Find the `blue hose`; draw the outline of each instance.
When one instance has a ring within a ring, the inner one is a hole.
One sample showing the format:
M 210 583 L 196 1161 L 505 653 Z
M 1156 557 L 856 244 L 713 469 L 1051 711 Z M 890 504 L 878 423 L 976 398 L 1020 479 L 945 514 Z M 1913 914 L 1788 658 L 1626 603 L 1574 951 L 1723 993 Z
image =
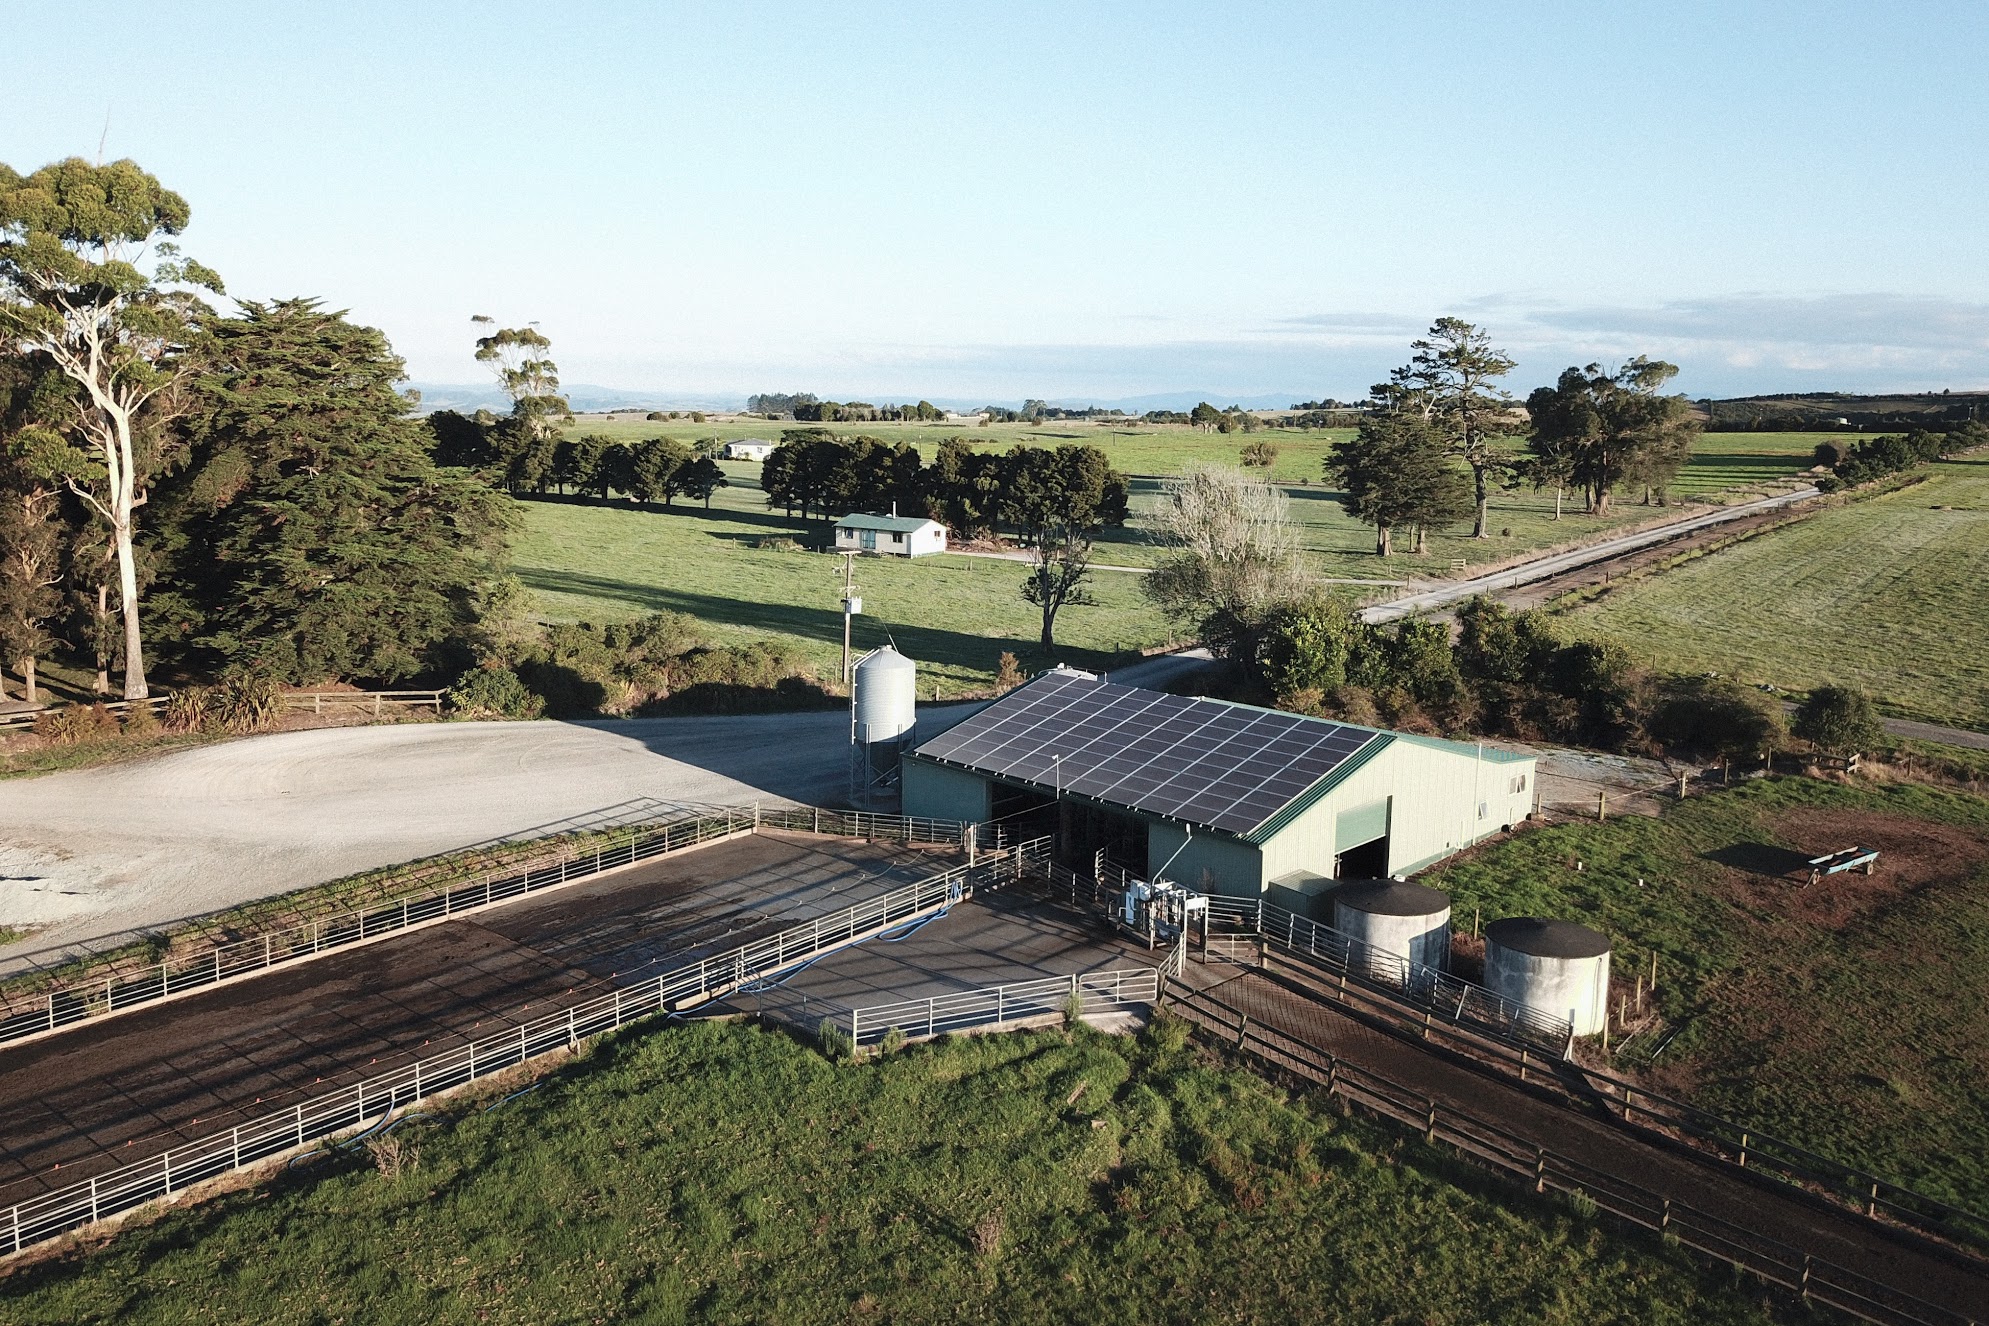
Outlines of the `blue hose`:
M 539 1082 L 513 1093 L 486 1107 L 482 1112 L 487 1113 L 523 1096 L 539 1089 L 545 1083 Z

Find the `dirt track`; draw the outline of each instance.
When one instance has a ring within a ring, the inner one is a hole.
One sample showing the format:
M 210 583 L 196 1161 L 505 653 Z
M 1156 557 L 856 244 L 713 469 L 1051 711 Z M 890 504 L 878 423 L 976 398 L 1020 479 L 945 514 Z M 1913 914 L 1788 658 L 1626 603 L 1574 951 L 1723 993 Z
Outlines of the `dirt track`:
M 1655 1142 L 1631 1132 L 1601 1111 L 1586 1112 L 1542 1098 L 1515 1082 L 1462 1059 L 1375 1028 L 1322 1000 L 1300 968 L 1274 959 L 1269 973 L 1190 963 L 1187 978 L 1256 1023 L 1284 1032 L 1461 1112 L 1487 1120 L 1538 1145 L 1794 1248 L 1798 1248 L 1967 1317 L 1980 1319 L 1989 1300 L 1989 1274 L 1945 1252 L 1925 1247 L 1909 1236 L 1895 1236 L 1863 1218 L 1769 1180 L 1755 1178 L 1714 1159 Z

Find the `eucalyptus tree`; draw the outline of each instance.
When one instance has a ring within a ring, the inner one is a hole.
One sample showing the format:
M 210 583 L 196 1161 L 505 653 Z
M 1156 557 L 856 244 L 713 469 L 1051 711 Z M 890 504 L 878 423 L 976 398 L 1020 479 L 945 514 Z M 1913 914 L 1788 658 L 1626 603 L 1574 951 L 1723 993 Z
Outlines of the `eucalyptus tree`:
M 479 314 L 472 317 L 472 324 L 489 330 L 476 341 L 475 358 L 489 368 L 513 405 L 508 426 L 497 430 L 505 486 L 514 493 L 530 489 L 541 493 L 554 481 L 556 442 L 554 419 L 569 414 L 569 401 L 559 393 L 558 367 L 550 356 L 551 341 L 532 324 L 515 328 L 498 328 L 492 318 Z
M 1047 652 L 1054 649 L 1054 627 L 1058 613 L 1067 606 L 1095 606 L 1097 601 L 1088 588 L 1095 528 L 1063 517 L 1055 517 L 1039 528 L 1031 552 L 1030 572 L 1020 589 L 1024 599 L 1039 608 L 1041 617 L 1040 647 Z
M 1511 356 L 1492 345 L 1488 332 L 1460 318 L 1440 317 L 1424 337 L 1411 342 L 1412 362 L 1391 372 L 1390 381 L 1373 389 L 1377 404 L 1389 409 L 1415 409 L 1442 434 L 1451 453 L 1464 461 L 1472 475 L 1475 515 L 1473 538 L 1488 538 L 1488 507 L 1491 484 L 1509 474 L 1513 465 L 1498 441 L 1511 431 L 1514 398 L 1496 384 L 1516 366 Z
M 162 422 L 184 408 L 183 387 L 205 309 L 194 289 L 223 290 L 219 277 L 160 238 L 181 234 L 191 215 L 186 202 L 129 159 L 101 166 L 73 157 L 24 176 L 0 165 L 0 339 L 17 352 L 42 357 L 72 383 L 78 398 L 62 467 L 64 484 L 108 526 L 123 623 L 124 697 L 147 697 L 134 544 L 138 512 L 174 441 Z

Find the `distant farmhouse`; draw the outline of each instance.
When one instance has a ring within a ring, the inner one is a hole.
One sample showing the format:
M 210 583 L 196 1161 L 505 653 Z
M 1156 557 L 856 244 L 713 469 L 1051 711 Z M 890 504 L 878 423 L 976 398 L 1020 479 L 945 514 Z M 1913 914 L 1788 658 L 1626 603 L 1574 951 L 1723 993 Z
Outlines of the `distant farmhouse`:
M 839 519 L 836 526 L 836 546 L 839 551 L 858 551 L 912 557 L 944 552 L 946 548 L 946 529 L 939 522 L 925 518 L 852 514 Z
M 726 442 L 723 451 L 723 458 L 729 460 L 754 461 L 764 461 L 774 449 L 774 443 L 763 439 L 749 438 Z

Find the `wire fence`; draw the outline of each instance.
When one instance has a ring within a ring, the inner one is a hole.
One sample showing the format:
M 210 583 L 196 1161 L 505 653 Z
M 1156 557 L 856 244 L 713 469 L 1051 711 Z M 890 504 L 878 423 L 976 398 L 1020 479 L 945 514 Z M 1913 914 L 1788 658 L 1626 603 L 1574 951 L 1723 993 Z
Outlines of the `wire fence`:
M 1037 840 L 971 865 L 952 869 L 731 950 L 299 1103 L 290 1109 L 202 1138 L 6 1208 L 0 1215 L 0 1247 L 15 1252 L 251 1164 L 353 1129 L 408 1106 L 652 1015 L 686 1013 L 755 981 L 989 890 L 1005 886 L 1042 867 L 1048 857 L 1048 840 Z
M 924 845 L 961 845 L 973 840 L 972 827 L 953 821 L 805 807 L 708 809 L 670 821 L 629 827 L 626 842 L 597 839 L 591 849 L 569 852 L 513 872 L 440 888 L 422 895 L 338 913 L 209 946 L 135 968 L 114 969 L 110 974 L 53 985 L 32 995 L 33 1003 L 0 1010 L 0 1043 L 37 1035 L 77 1023 L 488 907 L 646 860 L 763 828 L 769 828 Z
M 881 1041 L 894 1028 L 909 1036 L 931 1037 L 950 1031 L 994 1025 L 1040 1015 L 1069 1012 L 1074 1005 L 1085 1014 L 1132 1004 L 1151 1006 L 1157 1000 L 1165 978 L 1160 970 L 1150 967 L 1136 967 L 1011 983 L 853 1009 L 849 1014 L 849 1034 L 855 1046 Z
M 1636 1183 L 1545 1148 L 1506 1129 L 1341 1058 L 1285 1028 L 1268 1027 L 1214 993 L 1171 986 L 1162 1002 L 1224 1043 L 1294 1075 L 1324 1086 L 1326 1091 L 1420 1132 L 1427 1143 L 1452 1145 L 1461 1154 L 1530 1184 L 1535 1192 L 1582 1193 L 1598 1209 L 1661 1234 L 1770 1283 L 1863 1320 L 1889 1326 L 1976 1326 L 1979 1318 L 1958 1313 L 1833 1262 L 1771 1239 L 1754 1230 L 1663 1196 Z

